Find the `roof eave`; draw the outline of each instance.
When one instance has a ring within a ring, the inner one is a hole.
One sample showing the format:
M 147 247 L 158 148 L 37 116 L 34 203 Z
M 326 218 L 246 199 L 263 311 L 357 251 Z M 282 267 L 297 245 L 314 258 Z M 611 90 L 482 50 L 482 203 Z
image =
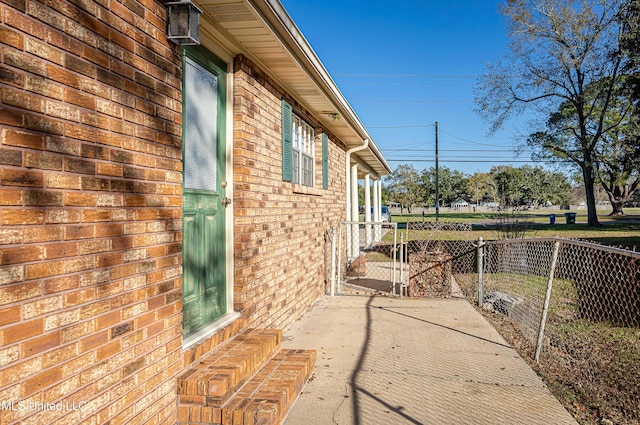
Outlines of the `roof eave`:
M 309 80 L 309 87 L 320 93 L 327 100 L 330 111 L 326 107 L 318 109 L 317 104 L 294 87 L 300 85 L 300 81 L 274 69 L 263 61 L 264 56 L 256 49 L 252 49 L 251 43 L 244 43 L 236 38 L 233 33 L 240 31 L 228 23 L 226 28 L 215 21 L 216 14 L 210 14 L 211 20 L 204 16 L 203 28 L 209 27 L 211 32 L 215 33 L 217 41 L 224 41 L 225 47 L 232 54 L 243 54 L 264 67 L 264 71 L 291 91 L 292 95 L 303 105 L 308 108 L 327 129 L 341 138 L 342 142 L 349 148 L 361 145 L 364 139 L 369 139 L 369 147 L 359 155 L 378 175 L 389 175 L 392 170 L 370 135 L 317 56 L 306 39 L 278 0 L 201 0 L 196 2 L 206 11 L 212 7 L 227 7 L 246 8 L 252 12 L 255 20 L 250 23 L 276 39 L 283 48 L 282 55 L 289 55 L 288 59 L 292 59 Z M 247 22 L 247 14 L 238 14 L 239 18 Z M 335 121 L 335 114 L 339 115 L 339 120 Z M 222 36 L 226 40 L 219 40 Z

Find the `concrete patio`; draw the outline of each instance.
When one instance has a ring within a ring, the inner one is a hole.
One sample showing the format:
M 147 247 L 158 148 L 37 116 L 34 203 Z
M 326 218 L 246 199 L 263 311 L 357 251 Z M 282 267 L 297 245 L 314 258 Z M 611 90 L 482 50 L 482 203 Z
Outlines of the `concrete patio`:
M 573 424 L 577 423 L 548 390 L 542 381 L 517 353 L 465 299 L 403 299 L 373 295 L 359 296 L 323 297 L 298 321 L 285 331 L 283 347 L 317 349 L 316 371 L 285 420 L 285 425 L 337 424 L 341 425 L 400 424 Z

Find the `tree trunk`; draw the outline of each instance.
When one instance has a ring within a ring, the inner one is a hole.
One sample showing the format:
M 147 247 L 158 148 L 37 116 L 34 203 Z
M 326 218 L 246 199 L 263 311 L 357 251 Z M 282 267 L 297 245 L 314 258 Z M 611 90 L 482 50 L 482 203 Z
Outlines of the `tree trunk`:
M 624 215 L 623 208 L 624 204 L 631 199 L 635 189 L 628 185 L 617 186 L 613 186 L 613 190 L 605 189 L 612 207 L 612 212 L 608 215 L 615 216 L 620 216 Z
M 582 169 L 585 186 L 585 190 L 587 209 L 588 219 L 587 226 L 592 227 L 600 226 L 597 215 L 594 189 L 594 185 L 593 168 L 591 164 L 586 164 Z
M 612 207 L 612 212 L 608 215 L 613 216 L 621 216 L 625 215 L 623 211 L 623 208 L 625 201 L 621 201 L 614 199 L 613 200 L 611 196 L 609 196 Z

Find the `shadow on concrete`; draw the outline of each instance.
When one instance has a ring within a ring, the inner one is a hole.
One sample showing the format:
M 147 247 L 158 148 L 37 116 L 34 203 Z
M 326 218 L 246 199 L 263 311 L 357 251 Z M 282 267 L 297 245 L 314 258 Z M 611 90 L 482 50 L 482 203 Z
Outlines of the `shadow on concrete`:
M 413 316 L 383 307 L 379 306 L 375 307 L 374 308 L 409 318 L 429 324 L 435 326 L 439 327 L 461 334 L 474 338 L 496 345 L 512 349 L 514 348 L 509 345 L 505 344 L 479 336 L 466 332 L 447 326 L 433 322 Z
M 366 332 L 365 337 L 355 370 L 352 376 L 351 389 L 352 387 L 353 414 L 354 424 L 359 425 L 369 425 L 362 422 L 361 414 L 363 408 L 364 410 L 364 404 L 361 397 L 366 397 L 382 405 L 386 408 L 402 417 L 409 423 L 420 425 L 423 423 L 403 412 L 404 406 L 395 406 L 391 405 L 366 389 L 358 384 L 359 375 L 363 369 L 367 355 L 371 342 L 371 337 L 372 319 L 371 314 L 372 308 L 380 308 L 371 305 L 377 295 L 373 295 L 369 299 L 366 305 Z

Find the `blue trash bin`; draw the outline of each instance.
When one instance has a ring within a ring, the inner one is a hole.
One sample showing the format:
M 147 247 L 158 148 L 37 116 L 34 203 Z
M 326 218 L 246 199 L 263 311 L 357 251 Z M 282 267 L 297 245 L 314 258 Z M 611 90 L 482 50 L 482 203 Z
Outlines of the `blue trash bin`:
M 556 216 L 554 214 L 550 214 L 549 218 L 550 222 L 551 225 L 555 224 L 555 222 Z

